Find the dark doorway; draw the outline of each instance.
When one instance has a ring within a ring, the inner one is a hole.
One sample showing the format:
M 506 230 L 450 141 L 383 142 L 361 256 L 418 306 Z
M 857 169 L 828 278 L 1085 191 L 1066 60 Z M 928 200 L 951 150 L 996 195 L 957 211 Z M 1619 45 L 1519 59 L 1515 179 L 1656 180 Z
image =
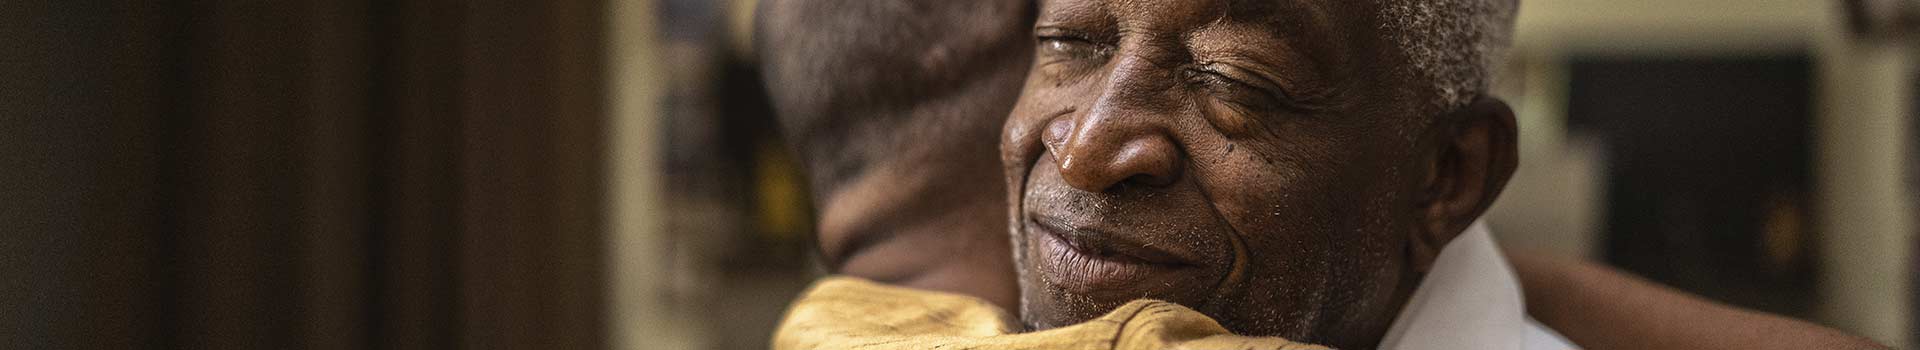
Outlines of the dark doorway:
M 1581 58 L 1570 62 L 1569 123 L 1572 131 L 1593 133 L 1605 140 L 1608 154 L 1605 256 L 1609 263 L 1646 277 L 1727 303 L 1794 316 L 1807 317 L 1813 307 L 1815 234 L 1812 230 L 1810 161 L 1811 65 L 1803 56 L 1774 57 L 1626 58 Z

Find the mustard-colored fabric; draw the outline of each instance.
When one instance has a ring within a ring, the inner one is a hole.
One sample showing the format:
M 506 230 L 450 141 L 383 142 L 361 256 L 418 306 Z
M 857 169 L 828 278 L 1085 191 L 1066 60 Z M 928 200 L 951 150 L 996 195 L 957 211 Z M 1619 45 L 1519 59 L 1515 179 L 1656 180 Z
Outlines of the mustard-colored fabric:
M 1144 350 L 1179 349 L 1288 350 L 1327 349 L 1273 337 L 1234 336 L 1215 321 L 1186 307 L 1164 301 L 1140 300 L 1125 305 L 1100 318 L 1072 326 L 1021 334 L 1017 322 L 1002 310 L 982 300 L 964 296 L 887 286 L 851 277 L 831 277 L 817 282 L 792 305 L 774 337 L 773 350 L 842 349 L 955 349 Z

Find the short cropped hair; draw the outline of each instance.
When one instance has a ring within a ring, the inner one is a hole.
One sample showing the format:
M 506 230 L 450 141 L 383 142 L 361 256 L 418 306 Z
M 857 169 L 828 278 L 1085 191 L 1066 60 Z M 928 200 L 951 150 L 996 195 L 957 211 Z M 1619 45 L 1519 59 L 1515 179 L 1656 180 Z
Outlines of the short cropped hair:
M 981 159 L 998 160 L 993 154 L 1004 116 L 1010 111 L 1031 53 L 1028 29 L 1032 22 L 1030 2 L 1015 0 L 762 0 L 755 20 L 755 49 L 781 132 L 804 163 L 815 192 L 824 194 L 882 162 L 902 160 L 941 150 L 902 151 L 918 147 L 963 148 L 980 154 Z M 1012 82 L 1007 86 L 988 86 L 995 82 Z

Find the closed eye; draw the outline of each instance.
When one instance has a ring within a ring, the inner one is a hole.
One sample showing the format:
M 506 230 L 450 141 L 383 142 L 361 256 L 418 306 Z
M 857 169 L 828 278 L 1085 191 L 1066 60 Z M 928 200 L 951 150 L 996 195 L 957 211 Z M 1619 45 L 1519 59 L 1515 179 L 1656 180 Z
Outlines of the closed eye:
M 1058 60 L 1093 60 L 1102 59 L 1112 52 L 1110 46 L 1103 44 L 1075 31 L 1057 27 L 1042 27 L 1035 30 L 1036 38 L 1041 57 Z
M 1284 93 L 1269 85 L 1251 82 L 1246 79 L 1233 77 L 1228 73 L 1206 68 L 1189 69 L 1189 81 L 1196 86 L 1204 89 L 1214 97 L 1246 109 L 1246 112 L 1271 110 L 1277 108 L 1291 110 L 1293 106 L 1286 98 Z

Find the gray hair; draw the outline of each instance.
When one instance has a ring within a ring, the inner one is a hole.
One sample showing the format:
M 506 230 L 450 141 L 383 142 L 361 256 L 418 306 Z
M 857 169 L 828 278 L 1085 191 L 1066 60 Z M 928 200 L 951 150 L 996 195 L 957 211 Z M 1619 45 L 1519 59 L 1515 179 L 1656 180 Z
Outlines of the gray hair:
M 1493 73 L 1502 62 L 1511 41 L 1514 17 L 1517 11 L 1518 0 L 1388 0 L 1382 8 L 1379 22 L 1389 42 L 1404 53 L 1414 76 L 1431 85 L 1434 99 L 1426 107 L 1444 111 L 1463 107 L 1486 92 L 1490 87 Z

